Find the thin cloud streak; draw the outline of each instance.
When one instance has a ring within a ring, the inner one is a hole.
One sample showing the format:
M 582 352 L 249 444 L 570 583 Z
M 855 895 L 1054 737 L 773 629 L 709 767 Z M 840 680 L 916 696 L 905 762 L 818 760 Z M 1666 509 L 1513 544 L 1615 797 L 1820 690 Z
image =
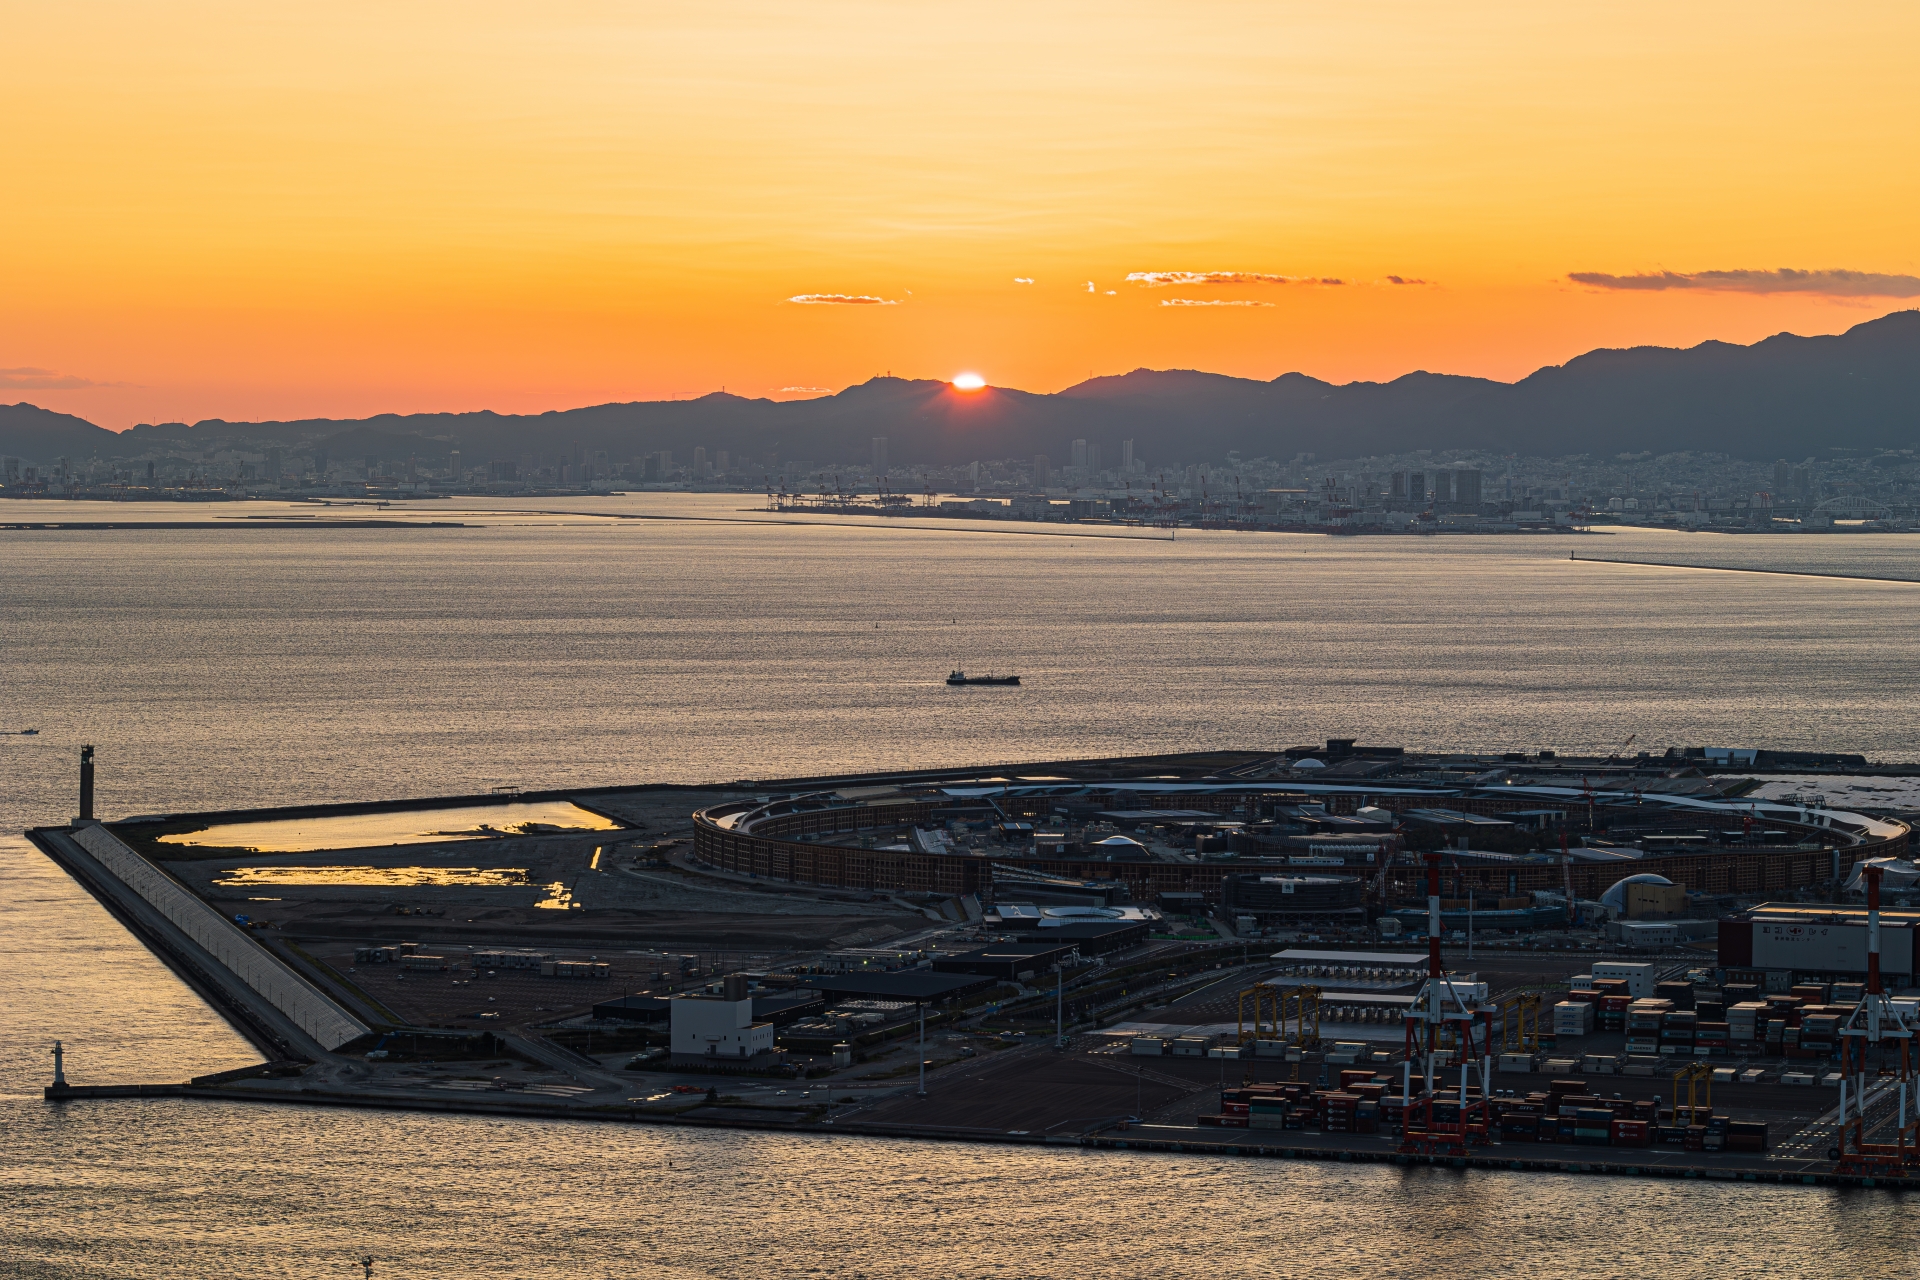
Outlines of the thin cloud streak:
M 1572 272 L 1566 277 L 1571 281 L 1610 291 L 1657 291 L 1686 290 L 1767 294 L 1807 294 L 1840 297 L 1887 297 L 1904 298 L 1920 296 L 1920 276 L 1877 273 L 1843 269 L 1803 270 L 1781 268 L 1776 270 L 1715 270 L 1686 273 L 1666 271 L 1621 275 L 1596 272 Z
M 791 297 L 785 300 L 790 303 L 804 305 L 889 306 L 899 305 L 897 301 L 873 296 L 834 294 L 805 294 Z
M 1173 286 L 1200 286 L 1209 285 L 1313 283 L 1311 278 L 1264 273 L 1233 271 L 1194 272 L 1190 271 L 1154 271 L 1150 272 L 1131 272 L 1126 277 L 1126 282 L 1153 288 Z
M 1199 300 L 1179 298 L 1161 300 L 1159 305 L 1163 307 L 1273 307 L 1273 303 L 1254 300 Z
M 81 389 L 114 385 L 72 375 L 63 375 L 47 369 L 34 367 L 15 367 L 11 368 L 0 368 L 0 388 L 45 390 L 50 389 Z

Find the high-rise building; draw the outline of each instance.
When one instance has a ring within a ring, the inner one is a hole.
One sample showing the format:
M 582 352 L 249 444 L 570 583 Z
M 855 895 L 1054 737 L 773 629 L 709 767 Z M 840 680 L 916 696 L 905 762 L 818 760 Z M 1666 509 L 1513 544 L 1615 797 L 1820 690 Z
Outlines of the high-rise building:
M 888 450 L 888 437 L 872 437 L 872 470 L 874 475 L 879 476 L 887 474 L 889 469 Z
M 1122 469 L 1128 472 L 1133 472 L 1135 463 L 1134 440 L 1128 439 L 1121 442 L 1122 457 L 1121 461 Z
M 1078 468 L 1083 468 L 1087 466 L 1088 449 L 1086 439 L 1077 439 L 1072 442 L 1071 449 L 1071 465 Z
M 272 447 L 267 450 L 266 471 L 266 480 L 278 483 L 282 476 L 284 457 L 283 449 L 279 447 Z
M 1452 473 L 1447 471 L 1436 471 L 1431 474 L 1430 481 L 1433 503 L 1437 506 L 1451 503 L 1453 499 Z
M 703 447 L 695 447 L 693 455 L 692 469 L 695 477 L 703 479 L 708 477 L 707 450 Z
M 1047 488 L 1051 482 L 1049 458 L 1044 454 L 1036 454 L 1033 461 L 1033 485 L 1037 488 Z
M 1406 475 L 1407 497 L 1410 502 L 1423 505 L 1427 499 L 1428 475 L 1423 471 L 1410 471 Z
M 462 472 L 461 451 L 452 449 L 449 454 L 449 477 L 456 481 L 462 478 Z
M 1085 453 L 1085 460 L 1083 465 L 1091 472 L 1097 473 L 1102 470 L 1101 447 L 1095 444 L 1087 446 Z
M 730 471 L 730 456 L 728 450 L 717 450 L 714 456 L 714 466 L 716 473 L 724 475 Z
M 1454 503 L 1460 505 L 1478 507 L 1482 501 L 1482 473 L 1476 469 L 1464 469 L 1453 473 Z
M 1793 469 L 1786 460 L 1777 460 L 1773 466 L 1773 491 L 1776 495 L 1783 496 L 1787 494 L 1791 486 Z
M 1390 477 L 1389 498 L 1399 500 L 1406 500 L 1408 496 L 1408 476 L 1406 472 L 1393 472 Z

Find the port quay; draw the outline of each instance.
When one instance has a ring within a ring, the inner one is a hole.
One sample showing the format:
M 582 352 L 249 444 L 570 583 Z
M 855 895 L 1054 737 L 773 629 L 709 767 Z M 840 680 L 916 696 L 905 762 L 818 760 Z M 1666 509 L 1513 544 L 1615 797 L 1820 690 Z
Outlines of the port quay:
M 1920 770 L 1841 754 L 1692 748 L 1602 758 L 1520 753 L 1427 754 L 1336 739 L 1313 746 L 723 783 L 526 791 L 251 811 L 95 817 L 92 749 L 82 754 L 79 818 L 26 834 L 260 1051 L 262 1064 L 178 1081 L 99 1085 L 57 1044 L 48 1106 L 97 1106 L 154 1096 L 836 1135 L 1890 1188 L 1920 1185 L 1920 1096 L 1914 1092 L 1920 873 L 1909 848 Z

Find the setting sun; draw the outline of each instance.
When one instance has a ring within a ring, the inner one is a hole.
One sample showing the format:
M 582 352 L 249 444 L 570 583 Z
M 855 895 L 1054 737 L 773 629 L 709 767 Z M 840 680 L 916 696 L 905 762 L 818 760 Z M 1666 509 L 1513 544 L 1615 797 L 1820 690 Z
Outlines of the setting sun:
M 981 389 L 986 385 L 984 377 L 976 373 L 967 372 L 957 375 L 952 381 L 952 386 L 956 389 L 962 391 L 973 391 Z

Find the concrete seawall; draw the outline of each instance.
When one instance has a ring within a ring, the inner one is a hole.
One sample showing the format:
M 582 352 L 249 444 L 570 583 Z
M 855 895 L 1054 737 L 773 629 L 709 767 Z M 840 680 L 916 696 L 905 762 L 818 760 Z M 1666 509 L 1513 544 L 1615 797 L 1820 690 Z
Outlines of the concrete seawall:
M 321 1046 L 332 1051 L 368 1033 L 370 1029 L 166 873 L 138 855 L 102 825 L 87 825 L 74 830 L 70 837 L 104 869 L 170 921 L 263 1000 L 272 1005 Z

